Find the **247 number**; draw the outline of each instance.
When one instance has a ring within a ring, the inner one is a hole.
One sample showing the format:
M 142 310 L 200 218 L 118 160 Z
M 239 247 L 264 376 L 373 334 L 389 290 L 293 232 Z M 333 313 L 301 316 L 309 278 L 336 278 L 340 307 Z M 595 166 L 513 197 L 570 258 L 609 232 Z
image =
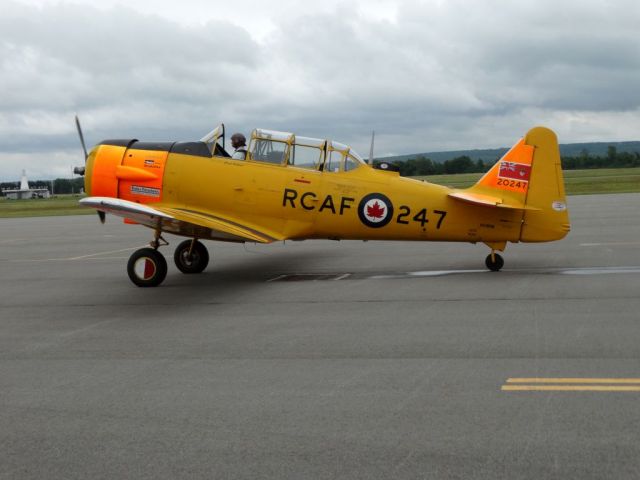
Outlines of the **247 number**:
M 429 222 L 427 209 L 425 208 L 420 210 L 412 216 L 412 212 L 409 206 L 403 205 L 398 208 L 399 212 L 396 218 L 396 223 L 406 225 L 410 223 L 410 219 L 415 222 L 419 223 L 422 228 Z M 447 212 L 439 210 L 432 210 L 433 215 L 438 216 L 436 225 L 436 229 L 440 229 L 443 221 L 447 214 Z M 434 221 L 436 220 L 432 217 Z

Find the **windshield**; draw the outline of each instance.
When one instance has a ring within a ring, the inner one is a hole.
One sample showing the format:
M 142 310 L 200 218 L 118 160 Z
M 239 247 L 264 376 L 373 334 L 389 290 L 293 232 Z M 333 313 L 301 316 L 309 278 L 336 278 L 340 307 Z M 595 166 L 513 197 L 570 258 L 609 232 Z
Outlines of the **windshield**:
M 335 141 L 330 141 L 328 144 L 328 150 L 326 160 L 324 166 L 324 171 L 327 172 L 351 171 L 356 169 L 365 163 L 356 151 L 352 149 L 348 146 Z
M 355 159 L 361 163 L 366 163 L 362 158 L 354 149 L 350 149 L 349 152 L 349 154 L 355 158 Z
M 224 124 L 221 123 L 210 132 L 199 140 L 205 143 L 210 153 L 213 154 L 215 150 L 215 146 L 220 138 L 222 142 L 221 145 L 222 150 L 224 150 L 225 137 L 224 130 Z

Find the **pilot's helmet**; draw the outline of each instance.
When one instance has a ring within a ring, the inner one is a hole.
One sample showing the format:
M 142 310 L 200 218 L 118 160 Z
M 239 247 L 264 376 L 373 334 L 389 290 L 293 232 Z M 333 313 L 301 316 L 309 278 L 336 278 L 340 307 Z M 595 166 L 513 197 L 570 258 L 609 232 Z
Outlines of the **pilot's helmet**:
M 246 140 L 245 136 L 241 133 L 235 133 L 231 136 L 231 140 L 233 144 L 244 145 L 246 145 Z

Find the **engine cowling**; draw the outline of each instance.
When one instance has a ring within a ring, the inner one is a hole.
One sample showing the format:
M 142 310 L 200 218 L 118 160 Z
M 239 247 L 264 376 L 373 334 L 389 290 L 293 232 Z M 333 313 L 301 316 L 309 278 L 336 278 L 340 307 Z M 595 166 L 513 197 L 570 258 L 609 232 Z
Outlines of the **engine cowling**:
M 173 143 L 162 143 L 140 142 L 134 138 L 129 140 L 106 140 L 95 146 L 88 158 L 85 180 L 85 191 L 92 196 L 100 196 L 118 198 L 145 204 L 158 202 L 162 200 L 162 186 L 165 167 L 168 155 Z

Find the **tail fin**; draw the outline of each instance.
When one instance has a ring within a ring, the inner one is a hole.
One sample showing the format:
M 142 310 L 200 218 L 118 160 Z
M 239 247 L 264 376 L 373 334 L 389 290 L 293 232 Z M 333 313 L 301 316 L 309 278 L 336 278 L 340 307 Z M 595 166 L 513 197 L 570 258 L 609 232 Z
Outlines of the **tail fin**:
M 534 152 L 531 175 L 529 180 L 530 184 L 525 203 L 538 210 L 526 210 L 520 237 L 520 241 L 527 242 L 536 242 L 558 240 L 565 237 L 570 230 L 570 222 L 566 202 L 565 189 L 558 143 L 557 138 L 554 132 L 544 127 L 537 127 L 530 130 L 525 137 L 525 143 L 534 147 Z
M 474 203 L 519 210 L 523 210 L 522 226 L 519 240 L 523 242 L 542 242 L 562 239 L 569 232 L 570 226 L 566 202 L 564 184 L 557 138 L 554 132 L 544 127 L 537 127 L 532 129 L 501 158 L 475 185 L 464 191 L 451 194 L 451 196 Z

